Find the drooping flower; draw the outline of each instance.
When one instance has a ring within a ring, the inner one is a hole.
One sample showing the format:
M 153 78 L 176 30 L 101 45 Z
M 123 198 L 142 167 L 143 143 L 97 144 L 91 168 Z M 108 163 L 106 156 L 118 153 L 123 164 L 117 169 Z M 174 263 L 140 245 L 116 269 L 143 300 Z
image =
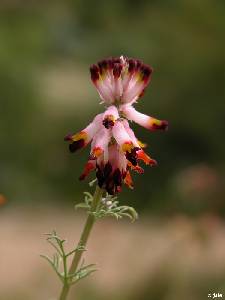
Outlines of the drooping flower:
M 106 189 L 109 194 L 114 194 L 120 192 L 123 182 L 131 188 L 133 188 L 133 182 L 130 173 L 131 170 L 141 173 L 145 172 L 139 164 L 139 160 L 148 165 L 153 166 L 157 164 L 155 160 L 148 156 L 143 149 L 146 146 L 138 140 L 129 125 L 129 119 L 151 131 L 160 130 L 166 130 L 168 126 L 168 122 L 164 120 L 159 120 L 136 111 L 133 105 L 144 93 L 145 89 L 151 80 L 152 68 L 144 64 L 140 60 L 129 59 L 122 56 L 119 58 L 112 58 L 101 61 L 96 65 L 90 66 L 91 78 L 96 88 L 102 101 L 106 106 L 105 112 L 97 115 L 91 123 L 84 129 L 76 134 L 68 134 L 64 139 L 70 143 L 69 148 L 72 153 L 84 147 L 91 142 L 91 149 L 89 158 L 79 179 L 84 180 L 92 170 L 95 170 L 99 186 Z

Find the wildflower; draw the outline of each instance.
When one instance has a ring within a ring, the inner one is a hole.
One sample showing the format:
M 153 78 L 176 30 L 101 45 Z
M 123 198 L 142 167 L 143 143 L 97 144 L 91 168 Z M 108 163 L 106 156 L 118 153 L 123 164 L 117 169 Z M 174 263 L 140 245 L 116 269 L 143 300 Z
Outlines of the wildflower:
M 145 153 L 143 149 L 146 146 L 138 140 L 129 125 L 129 121 L 133 121 L 138 124 L 151 131 L 160 130 L 166 130 L 168 126 L 168 122 L 164 120 L 160 120 L 146 115 L 135 110 L 133 106 L 143 94 L 151 79 L 152 68 L 144 64 L 140 60 L 129 59 L 122 56 L 119 58 L 112 58 L 101 61 L 96 65 L 90 66 L 91 78 L 97 90 L 102 101 L 106 106 L 106 112 L 97 115 L 91 123 L 87 127 L 77 134 L 70 134 L 65 137 L 65 140 L 70 142 L 69 147 L 70 151 L 74 152 L 86 146 L 91 142 L 91 150 L 89 158 L 79 179 L 84 180 L 92 170 L 95 170 L 99 186 L 106 189 L 108 193 L 113 195 L 121 191 L 123 181 L 128 187 L 133 188 L 133 182 L 129 171 L 133 170 L 141 174 L 145 171 L 139 166 L 139 161 L 143 161 L 147 165 L 154 166 L 158 163 Z

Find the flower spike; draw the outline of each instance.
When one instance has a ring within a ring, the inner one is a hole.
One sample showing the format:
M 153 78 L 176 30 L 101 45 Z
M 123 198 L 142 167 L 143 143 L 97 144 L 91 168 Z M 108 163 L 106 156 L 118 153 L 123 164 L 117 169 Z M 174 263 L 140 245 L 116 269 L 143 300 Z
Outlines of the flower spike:
M 146 145 L 139 141 L 130 127 L 128 120 L 133 121 L 142 126 L 152 131 L 159 130 L 166 130 L 168 126 L 168 122 L 164 120 L 158 120 L 136 111 L 133 105 L 143 94 L 151 79 L 153 69 L 136 59 L 132 59 L 121 56 L 122 57 L 105 59 L 90 67 L 91 79 L 97 90 L 101 99 L 106 106 L 105 112 L 97 115 L 91 123 L 87 127 L 77 134 L 69 134 L 64 139 L 69 142 L 69 148 L 71 152 L 74 152 L 91 142 L 91 149 L 89 158 L 80 177 L 80 180 L 85 179 L 91 171 L 95 170 L 98 183 L 100 187 L 105 189 L 109 194 L 113 195 L 120 192 L 124 182 L 129 188 L 133 188 L 133 182 L 131 176 L 130 171 L 135 171 L 142 175 L 144 172 L 143 168 L 139 165 L 140 160 L 147 165 L 154 166 L 158 163 L 145 153 L 143 149 Z

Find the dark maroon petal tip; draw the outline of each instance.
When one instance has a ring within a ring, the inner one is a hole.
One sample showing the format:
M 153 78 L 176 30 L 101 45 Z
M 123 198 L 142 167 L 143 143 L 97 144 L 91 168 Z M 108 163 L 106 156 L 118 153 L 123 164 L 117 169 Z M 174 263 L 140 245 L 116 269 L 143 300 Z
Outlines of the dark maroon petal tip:
M 119 78 L 119 77 L 121 74 L 122 69 L 122 65 L 118 63 L 115 63 L 113 69 L 113 74 L 115 78 Z
M 135 147 L 130 151 L 132 152 L 126 152 L 126 159 L 131 162 L 131 163 L 133 166 L 137 166 L 137 162 L 138 158 L 137 151 L 141 150 L 139 149 L 141 148 Z
M 162 129 L 164 130 L 168 130 L 169 122 L 165 120 L 163 120 L 162 123 Z
M 136 61 L 135 59 L 135 70 L 138 71 L 142 65 L 142 62 L 141 61 L 137 59 Z
M 118 57 L 114 57 L 113 59 L 112 57 L 112 61 L 115 65 L 117 63 L 121 63 L 121 59 Z
M 97 168 L 96 175 L 98 182 L 99 187 L 101 188 L 103 186 L 104 182 L 104 175 L 102 171 L 98 166 Z
M 112 171 L 112 167 L 110 163 L 109 162 L 105 164 L 107 165 L 104 166 L 104 172 L 103 170 L 104 176 L 104 178 L 107 179 L 111 173 Z
M 153 127 L 152 129 L 155 130 L 164 130 L 164 131 L 168 130 L 168 125 L 169 125 L 168 121 L 164 120 L 161 120 L 160 124 L 155 124 L 154 122 Z
M 72 136 L 74 135 L 70 133 L 68 134 L 64 137 L 64 141 L 72 141 Z
M 113 179 L 116 186 L 121 186 L 122 184 L 122 176 L 121 172 L 118 168 L 114 171 L 113 175 Z
M 69 145 L 69 149 L 71 153 L 73 153 L 80 149 L 84 147 L 85 143 L 83 139 L 80 140 L 76 141 L 75 141 L 70 144 Z
M 93 82 L 97 81 L 99 78 L 99 70 L 98 66 L 94 65 L 93 64 L 90 68 L 91 78 Z
M 107 61 L 108 68 L 111 70 L 113 69 L 113 65 L 114 65 L 112 60 L 110 57 Z
M 141 69 L 142 77 L 143 80 L 146 81 L 148 80 L 153 71 L 154 70 L 150 67 L 146 65 L 142 65 Z
M 135 69 L 135 61 L 133 59 L 129 59 L 128 61 L 129 65 L 128 70 L 130 73 L 133 73 Z
M 108 64 L 107 60 L 103 60 L 99 62 L 98 61 L 98 65 L 100 72 L 101 75 L 106 69 L 107 71 Z

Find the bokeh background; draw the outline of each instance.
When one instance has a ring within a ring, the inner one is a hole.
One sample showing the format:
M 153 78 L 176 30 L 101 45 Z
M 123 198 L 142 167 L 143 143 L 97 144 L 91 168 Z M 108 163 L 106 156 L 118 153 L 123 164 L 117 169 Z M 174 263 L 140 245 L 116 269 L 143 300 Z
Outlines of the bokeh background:
M 120 202 L 136 207 L 140 215 L 138 222 L 132 225 L 127 221 L 105 220 L 98 223 L 94 231 L 85 257 L 88 262 L 97 262 L 100 271 L 82 282 L 71 294 L 70 299 L 153 300 L 201 300 L 213 297 L 213 293 L 221 293 L 225 298 L 225 193 L 224 182 L 225 164 L 224 160 L 225 148 L 225 101 L 225 2 L 221 0 L 147 0 L 131 1 L 125 0 L 45 1 L 1 0 L 0 5 L 0 210 L 0 300 L 17 300 L 56 299 L 60 289 L 60 284 L 48 265 L 39 257 L 39 253 L 51 253 L 42 233 L 57 229 L 58 233 L 69 240 L 68 249 L 77 241 L 85 216 L 73 209 L 74 204 L 81 201 L 83 191 L 89 189 L 87 182 L 80 183 L 77 179 L 88 156 L 88 150 L 71 155 L 62 138 L 69 132 L 75 132 L 85 127 L 95 114 L 102 111 L 97 93 L 89 78 L 89 65 L 107 57 L 124 55 L 140 59 L 154 68 L 153 78 L 145 96 L 137 103 L 138 110 L 159 118 L 168 120 L 170 124 L 169 131 L 151 133 L 132 124 L 139 138 L 148 144 L 151 156 L 159 162 L 158 168 L 146 168 L 144 176 L 134 175 L 135 187 L 133 191 L 124 188 L 120 196 Z

